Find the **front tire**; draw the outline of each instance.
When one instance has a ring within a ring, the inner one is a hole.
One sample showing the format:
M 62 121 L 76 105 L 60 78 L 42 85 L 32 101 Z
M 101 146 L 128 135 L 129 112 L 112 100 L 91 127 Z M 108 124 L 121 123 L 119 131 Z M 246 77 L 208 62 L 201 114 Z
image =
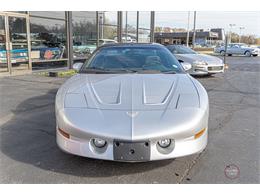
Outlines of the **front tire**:
M 245 54 L 245 56 L 250 57 L 251 56 L 251 52 L 250 51 L 246 51 Z
M 219 52 L 221 53 L 220 54 L 223 56 L 225 55 L 225 51 L 223 50 Z

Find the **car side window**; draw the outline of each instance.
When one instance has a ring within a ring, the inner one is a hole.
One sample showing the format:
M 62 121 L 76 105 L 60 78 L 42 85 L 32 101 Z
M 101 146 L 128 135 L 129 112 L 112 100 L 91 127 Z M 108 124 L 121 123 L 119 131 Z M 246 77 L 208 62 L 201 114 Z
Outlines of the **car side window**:
M 173 45 L 172 47 L 168 47 L 168 49 L 169 49 L 171 53 L 175 54 L 178 53 L 175 47 Z

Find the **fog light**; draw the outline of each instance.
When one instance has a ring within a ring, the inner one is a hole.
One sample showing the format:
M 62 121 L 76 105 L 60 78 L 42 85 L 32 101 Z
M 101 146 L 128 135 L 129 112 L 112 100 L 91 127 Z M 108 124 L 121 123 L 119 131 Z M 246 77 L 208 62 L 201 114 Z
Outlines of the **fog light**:
M 98 138 L 94 138 L 96 139 L 93 139 L 93 144 L 98 148 L 102 148 L 106 145 L 106 141 L 102 139 Z
M 171 139 L 163 139 L 159 141 L 158 142 L 159 146 L 163 148 L 166 148 L 170 146 L 171 144 Z

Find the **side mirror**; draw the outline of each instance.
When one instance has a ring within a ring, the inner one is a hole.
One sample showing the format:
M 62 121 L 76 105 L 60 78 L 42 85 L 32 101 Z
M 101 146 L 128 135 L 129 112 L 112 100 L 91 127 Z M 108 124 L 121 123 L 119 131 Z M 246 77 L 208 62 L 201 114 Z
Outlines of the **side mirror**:
M 77 71 L 79 71 L 81 68 L 83 64 L 82 62 L 78 62 L 74 64 L 73 65 L 73 69 Z
M 185 71 L 187 71 L 191 69 L 192 67 L 193 66 L 189 63 L 185 62 L 181 62 L 181 64 L 183 67 Z

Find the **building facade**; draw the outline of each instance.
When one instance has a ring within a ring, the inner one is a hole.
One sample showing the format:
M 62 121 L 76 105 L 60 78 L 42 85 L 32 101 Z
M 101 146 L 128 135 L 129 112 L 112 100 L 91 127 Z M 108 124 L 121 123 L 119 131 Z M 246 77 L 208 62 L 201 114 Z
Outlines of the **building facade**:
M 208 46 L 217 45 L 223 43 L 225 38 L 224 33 L 224 29 L 219 28 L 215 28 L 208 31 L 200 30 L 196 30 L 195 35 L 195 44 L 202 46 Z M 155 42 L 163 44 L 187 44 L 187 32 L 156 32 L 154 36 Z M 189 45 L 192 45 L 193 33 L 194 32 L 189 32 Z
M 0 12 L 0 75 L 4 75 L 17 74 L 36 70 L 66 67 L 70 68 L 75 61 L 85 61 L 98 46 L 107 42 L 153 42 L 154 32 L 154 12 L 140 11 L 123 12 L 119 11 L 105 12 L 85 11 L 81 12 L 61 11 L 34 11 L 30 12 Z

